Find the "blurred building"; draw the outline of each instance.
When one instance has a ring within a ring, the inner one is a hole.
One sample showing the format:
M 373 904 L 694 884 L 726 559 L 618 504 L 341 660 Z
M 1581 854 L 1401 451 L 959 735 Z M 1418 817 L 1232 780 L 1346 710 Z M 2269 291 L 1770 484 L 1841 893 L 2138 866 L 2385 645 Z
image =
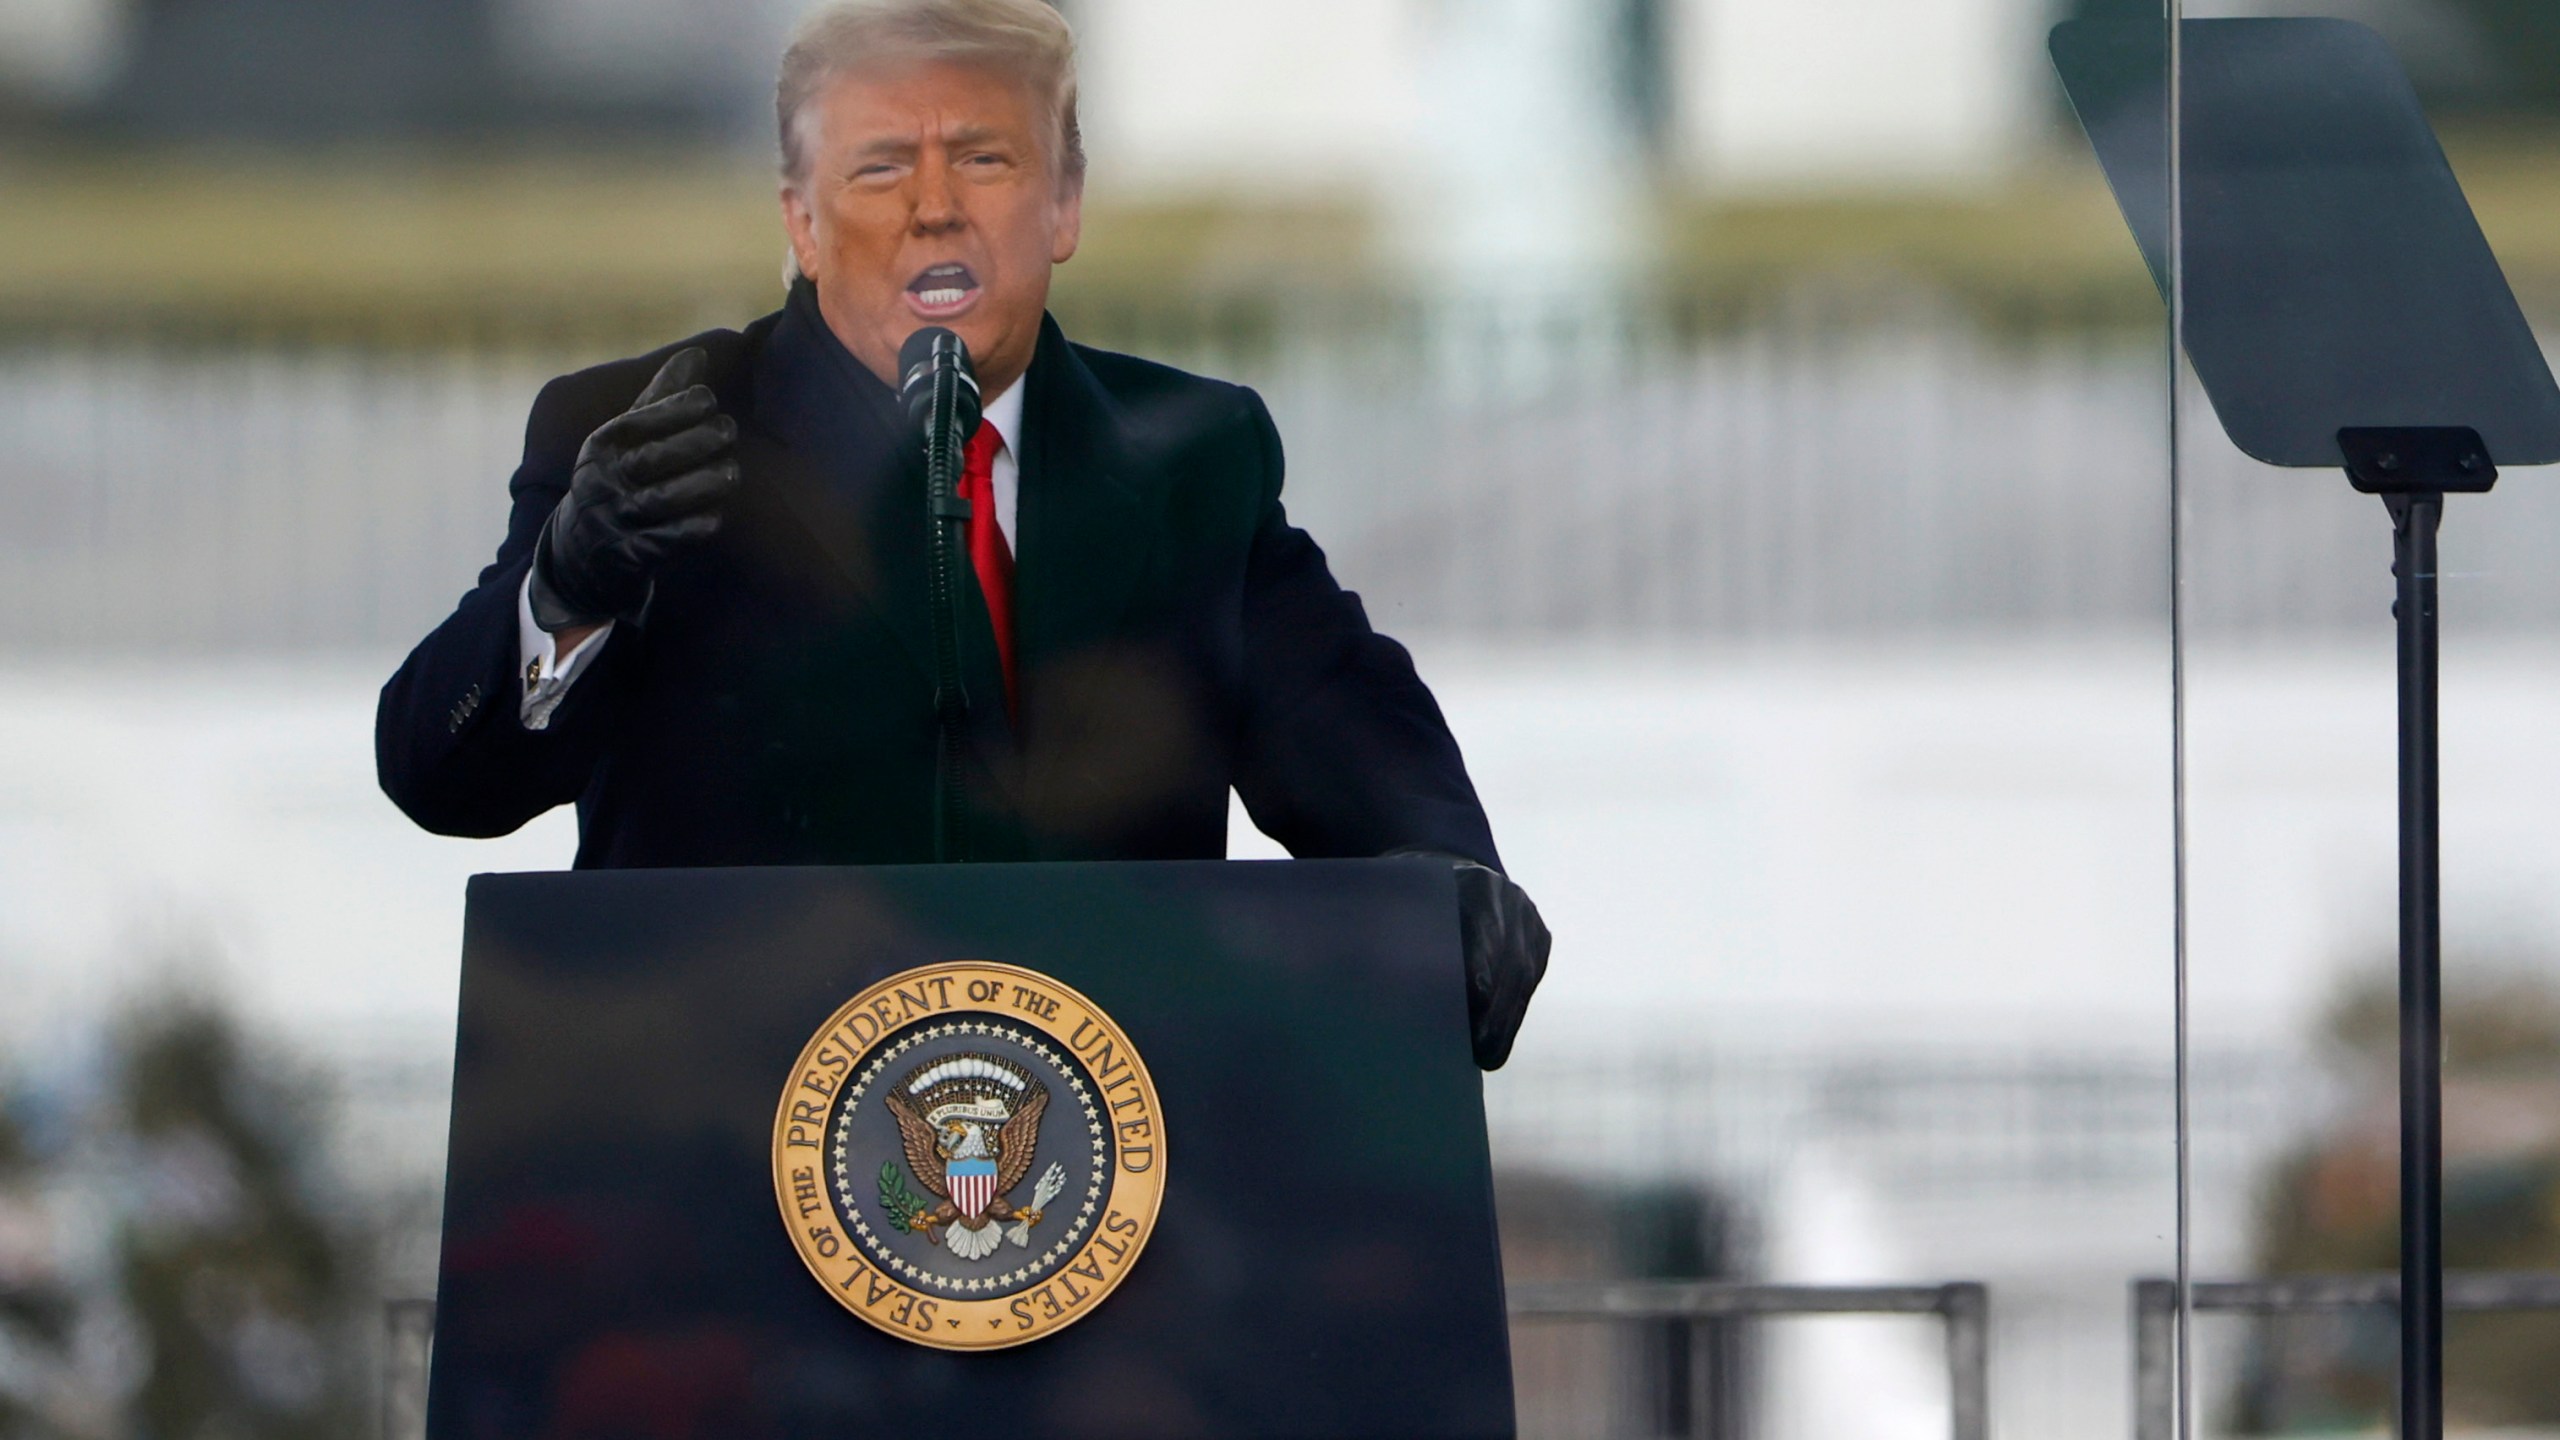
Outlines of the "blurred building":
M 2013 154 L 2020 117 L 2044 102 L 2029 65 L 2052 0 L 1806 0 L 1782 6 L 1737 0 L 1511 0 L 1462 6 L 1429 0 L 1307 0 L 1292 5 L 1201 5 L 1188 0 L 1066 0 L 1084 38 L 1092 125 L 1112 183 L 1142 190 L 1363 191 L 1387 197 L 1498 153 L 1515 185 L 1613 166 L 1737 185 L 1979 176 Z M 368 137 L 445 138 L 531 130 L 727 139 L 761 135 L 772 58 L 800 0 L 349 0 L 320 7 L 289 0 L 8 0 L 0 5 L 0 87 L 58 127 L 150 139 L 254 138 L 306 142 Z
M 2053 101 L 2038 59 L 2045 27 L 2067 14 L 2152 13 L 2142 0 L 1513 0 L 1304 0 L 1286 5 L 1198 4 L 1195 0 L 1060 0 L 1082 32 L 1094 129 L 1109 183 L 1141 190 L 1335 191 L 1347 186 L 1387 198 L 1467 166 L 1479 146 L 1530 164 L 1571 154 L 1582 169 L 1625 167 L 1718 187 L 1765 188 L 1883 181 L 1899 187 L 1984 179 L 2017 160 Z M 771 64 L 799 0 L 0 0 L 0 86 L 18 109 L 70 129 L 174 140 L 248 136 L 297 142 L 379 136 L 443 138 L 543 130 L 592 136 L 640 133 L 762 143 Z M 2549 104 L 2548 63 L 2560 56 L 2560 15 L 2536 0 L 2198 1 L 2188 13 L 2350 13 L 2380 26 L 2445 102 Z
M 293 0 L 13 0 L 0 6 L 0 32 L 23 40 L 22 59 L 5 77 L 23 103 L 59 132 L 143 142 L 252 141 L 292 145 L 385 140 L 442 142 L 546 131 L 569 136 L 693 138 L 737 134 L 745 103 L 769 78 L 772 43 L 788 20 L 777 5 L 770 24 L 739 23 L 739 8 L 671 0 L 603 5 L 581 0 L 350 0 L 318 6 Z

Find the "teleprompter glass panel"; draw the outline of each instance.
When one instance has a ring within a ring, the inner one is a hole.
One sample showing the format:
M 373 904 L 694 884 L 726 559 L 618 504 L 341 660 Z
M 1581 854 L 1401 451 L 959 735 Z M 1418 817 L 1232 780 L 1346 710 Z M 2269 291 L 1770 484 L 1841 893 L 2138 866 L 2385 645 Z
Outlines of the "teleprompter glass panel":
M 2553 1147 L 2532 1115 L 2554 1080 L 2551 882 L 2560 869 L 2543 820 L 2556 793 L 2537 739 L 2549 726 L 2547 551 L 2556 532 L 2545 466 L 2560 458 L 2560 397 L 2543 354 L 2554 322 L 2545 229 L 2527 220 L 2560 155 L 2550 96 L 2560 37 L 2544 8 L 2475 0 L 2427 6 L 2219 3 L 2186 5 L 2185 367 L 2179 397 L 2192 1018 L 2195 1302 L 2192 1416 L 2201 1434 L 2260 1435 L 2317 1427 L 2536 1428 L 2560 1418 L 2544 1367 L 2560 1292 L 2537 1277 L 2560 1266 L 2539 1180 Z M 2443 1272 L 2441 1299 L 2394 1307 L 2403 1260 Z M 2218 1113 L 2253 1117 L 2218 1144 L 2205 1122 Z M 2497 1296 L 2483 1292 L 2485 1271 L 2522 1276 Z

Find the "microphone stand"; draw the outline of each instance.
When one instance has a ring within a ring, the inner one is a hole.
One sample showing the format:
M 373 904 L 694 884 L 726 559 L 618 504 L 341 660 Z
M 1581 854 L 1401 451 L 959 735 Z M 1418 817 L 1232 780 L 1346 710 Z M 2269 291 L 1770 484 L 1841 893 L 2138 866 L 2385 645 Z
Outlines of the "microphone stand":
M 957 594 L 970 504 L 957 493 L 965 462 L 964 412 L 976 408 L 962 392 L 975 386 L 962 371 L 966 358 L 957 365 L 936 365 L 924 424 L 929 538 L 928 583 L 933 635 L 936 732 L 936 791 L 932 832 L 936 863 L 956 863 L 967 859 L 959 740 L 969 708 L 959 657 Z

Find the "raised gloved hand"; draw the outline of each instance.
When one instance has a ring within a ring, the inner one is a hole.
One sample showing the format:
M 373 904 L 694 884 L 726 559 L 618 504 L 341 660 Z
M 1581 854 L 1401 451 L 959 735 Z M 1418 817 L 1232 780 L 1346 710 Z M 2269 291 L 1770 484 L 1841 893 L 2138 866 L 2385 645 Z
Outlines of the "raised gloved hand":
M 1532 996 L 1547 967 L 1552 937 L 1530 896 L 1500 872 L 1475 861 L 1438 851 L 1398 850 L 1396 855 L 1425 855 L 1451 863 L 1457 880 L 1461 945 L 1467 987 L 1473 1055 L 1479 1067 L 1490 1072 L 1506 1062 Z
M 624 412 L 592 432 L 579 452 L 568 491 L 547 521 L 536 548 L 528 595 L 536 624 L 551 632 L 633 617 L 648 599 L 655 574 L 670 553 L 709 537 L 719 526 L 718 504 L 739 482 L 738 463 L 728 454 L 737 436 L 736 424 L 719 413 L 713 393 L 703 382 L 710 368 L 707 353 L 696 346 L 675 353 Z

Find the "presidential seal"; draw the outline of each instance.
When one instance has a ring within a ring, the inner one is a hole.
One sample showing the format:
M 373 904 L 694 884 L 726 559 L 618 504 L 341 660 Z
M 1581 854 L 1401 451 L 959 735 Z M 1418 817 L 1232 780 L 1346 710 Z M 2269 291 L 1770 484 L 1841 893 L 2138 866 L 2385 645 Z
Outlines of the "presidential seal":
M 1153 1082 L 1124 1033 L 1083 995 L 1036 972 L 992 962 L 962 961 L 913 969 L 875 984 L 842 1006 L 800 1053 L 777 1112 L 772 1145 L 775 1191 L 794 1246 L 813 1275 L 843 1307 L 892 1336 L 947 1350 L 992 1350 L 1036 1340 L 1090 1314 L 1126 1276 L 1153 1230 L 1162 1195 L 1166 1138 Z

